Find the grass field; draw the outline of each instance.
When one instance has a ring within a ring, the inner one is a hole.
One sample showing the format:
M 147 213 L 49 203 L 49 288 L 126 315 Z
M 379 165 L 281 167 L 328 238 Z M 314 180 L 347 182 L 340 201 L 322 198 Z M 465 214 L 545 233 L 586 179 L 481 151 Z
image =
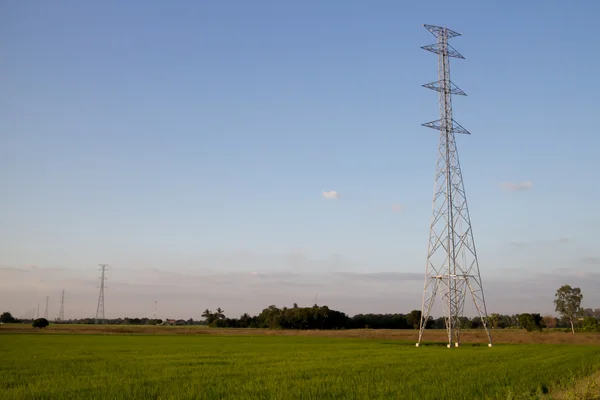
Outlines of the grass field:
M 600 346 L 593 345 L 505 344 L 491 348 L 470 345 L 450 350 L 434 344 L 416 349 L 413 341 L 302 336 L 236 334 L 227 336 L 210 334 L 186 335 L 166 335 L 28 334 L 6 333 L 0 336 L 0 398 L 15 399 L 281 399 L 500 399 L 536 398 L 536 393 L 555 391 L 600 369 Z

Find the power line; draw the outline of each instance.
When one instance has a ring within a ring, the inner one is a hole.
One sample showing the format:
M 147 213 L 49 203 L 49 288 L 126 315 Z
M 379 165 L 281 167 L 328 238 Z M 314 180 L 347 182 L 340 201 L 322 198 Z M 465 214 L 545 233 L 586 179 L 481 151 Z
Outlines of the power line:
M 97 309 L 95 322 L 96 324 L 101 323 L 101 324 L 105 323 L 104 299 L 105 280 L 106 280 L 105 274 L 107 266 L 106 264 L 99 264 L 101 268 L 99 269 L 101 272 L 101 276 L 99 279 L 101 280 L 100 287 Z
M 463 314 L 466 294 L 468 288 L 487 335 L 490 348 L 492 343 L 488 325 L 488 319 L 476 251 L 455 138 L 455 133 L 471 134 L 453 119 L 452 106 L 452 95 L 467 95 L 450 80 L 450 57 L 464 59 L 460 53 L 448 44 L 448 40 L 461 34 L 444 27 L 424 25 L 427 30 L 437 38 L 437 43 L 422 48 L 438 55 L 438 80 L 422 86 L 439 92 L 440 119 L 422 125 L 440 131 L 433 201 L 433 213 L 431 221 L 419 335 L 417 345 L 419 346 L 437 295 L 440 295 L 448 337 L 448 347 L 458 347 L 460 342 L 460 318 Z

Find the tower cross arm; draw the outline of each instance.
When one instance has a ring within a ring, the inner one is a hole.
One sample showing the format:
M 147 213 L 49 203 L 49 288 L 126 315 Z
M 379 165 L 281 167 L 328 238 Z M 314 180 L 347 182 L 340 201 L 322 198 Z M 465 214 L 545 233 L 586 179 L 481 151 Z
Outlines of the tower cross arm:
M 422 25 L 437 38 L 438 37 L 443 34 L 444 30 L 448 38 L 452 38 L 454 37 L 461 36 L 461 34 L 457 32 L 444 27 L 432 25 L 424 24 Z
M 450 57 L 462 59 L 466 58 L 461 54 L 449 44 L 445 43 L 445 46 L 442 46 L 437 43 L 432 45 L 422 46 L 421 48 L 436 54 L 444 54 Z

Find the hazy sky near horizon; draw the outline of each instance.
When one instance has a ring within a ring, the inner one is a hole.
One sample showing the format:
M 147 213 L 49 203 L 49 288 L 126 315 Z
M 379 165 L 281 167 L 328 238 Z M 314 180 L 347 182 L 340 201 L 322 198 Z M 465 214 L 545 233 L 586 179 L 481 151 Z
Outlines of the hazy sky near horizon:
M 437 94 L 419 86 L 437 79 L 437 57 L 419 48 L 436 40 L 421 24 L 445 25 L 463 34 L 450 42 L 467 60 L 452 60 L 452 80 L 469 95 L 453 99 L 455 119 L 473 134 L 457 138 L 489 312 L 552 312 L 554 292 L 562 283 L 582 287 L 585 307 L 600 308 L 600 210 L 597 206 L 600 138 L 597 126 L 599 45 L 593 33 L 600 7 L 597 1 L 528 3 L 463 1 L 410 4 L 394 1 L 296 2 L 259 1 L 249 2 L 101 2 L 4 3 L 0 8 L 0 84 L 4 90 L 0 100 L 0 308 L 21 317 L 51 295 L 50 317 L 57 315 L 60 290 L 67 290 L 66 318 L 95 315 L 99 263 L 109 264 L 106 312 L 108 317 L 152 316 L 156 300 L 161 317 L 198 318 L 205 308 L 223 307 L 228 316 L 258 312 L 265 306 L 322 303 L 346 312 L 404 312 L 420 308 L 438 135 L 419 124 L 439 118 Z

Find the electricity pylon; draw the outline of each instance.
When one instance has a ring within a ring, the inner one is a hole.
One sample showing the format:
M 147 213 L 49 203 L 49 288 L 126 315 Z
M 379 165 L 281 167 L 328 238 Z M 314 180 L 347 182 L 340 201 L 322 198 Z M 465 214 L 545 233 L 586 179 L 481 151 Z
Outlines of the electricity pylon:
M 61 303 L 59 315 L 57 321 L 63 322 L 64 320 L 64 297 L 65 291 L 63 288 L 61 295 Z
M 465 59 L 462 55 L 448 44 L 448 40 L 461 34 L 444 27 L 425 25 L 423 26 L 437 38 L 437 43 L 422 48 L 438 55 L 438 80 L 422 86 L 439 92 L 440 119 L 422 125 L 440 131 L 433 200 L 433 213 L 430 225 L 430 232 L 419 335 L 417 345 L 419 346 L 436 298 L 439 294 L 442 306 L 448 338 L 448 347 L 459 346 L 461 333 L 460 318 L 463 314 L 465 299 L 468 290 L 483 324 L 490 346 L 492 342 L 488 326 L 488 319 L 476 251 L 455 138 L 455 133 L 471 134 L 453 119 L 452 108 L 452 95 L 467 95 L 450 80 L 450 57 Z
M 107 266 L 106 264 L 100 264 L 101 277 L 99 279 L 101 280 L 100 287 L 97 309 L 95 322 L 96 324 L 101 323 L 101 324 L 105 323 L 104 301 L 104 297 L 105 281 L 106 280 L 105 273 Z

